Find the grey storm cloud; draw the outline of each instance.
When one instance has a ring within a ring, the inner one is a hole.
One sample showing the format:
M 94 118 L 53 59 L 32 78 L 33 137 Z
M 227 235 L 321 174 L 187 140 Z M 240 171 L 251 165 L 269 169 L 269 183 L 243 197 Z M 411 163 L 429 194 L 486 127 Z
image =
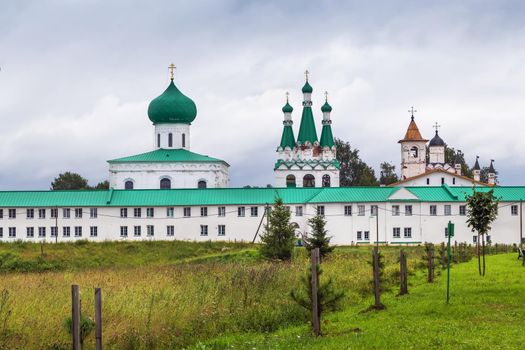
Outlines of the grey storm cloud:
M 416 120 L 424 136 L 430 138 L 434 121 L 442 125 L 440 135 L 449 145 L 464 152 L 468 161 L 479 155 L 485 164 L 493 157 L 502 184 L 522 184 L 521 171 L 525 165 L 523 112 L 525 108 L 525 5 L 520 1 L 218 1 L 6 1 L 0 6 L 0 189 L 46 189 L 57 174 L 69 170 L 81 173 L 94 183 L 107 178 L 107 159 L 148 151 L 153 148 L 152 126 L 147 117 L 148 103 L 165 89 L 169 79 L 167 65 L 173 61 L 177 66 L 175 84 L 197 103 L 198 115 L 192 126 L 192 150 L 229 161 L 233 186 L 273 184 L 272 171 L 282 126 L 281 108 L 284 103 L 284 93 L 289 90 L 296 130 L 299 123 L 304 69 L 309 69 L 314 90 L 314 108 L 320 108 L 325 90 L 329 92 L 335 136 L 346 140 L 359 149 L 364 160 L 375 168 L 383 161 L 399 164 L 400 152 L 397 142 L 403 136 L 409 121 L 408 108 L 413 105 L 417 108 Z M 318 111 L 315 116 L 319 127 L 322 114 Z

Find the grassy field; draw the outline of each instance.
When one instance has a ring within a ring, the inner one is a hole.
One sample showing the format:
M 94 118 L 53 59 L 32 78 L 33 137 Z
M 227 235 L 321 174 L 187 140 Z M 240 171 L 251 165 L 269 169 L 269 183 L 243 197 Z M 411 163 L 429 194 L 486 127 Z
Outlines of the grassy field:
M 141 243 L 90 243 L 46 245 L 43 254 L 38 244 L 0 245 L 0 290 L 6 290 L 9 295 L 7 306 L 3 308 L 0 301 L 0 348 L 47 349 L 70 349 L 69 336 L 63 325 L 70 312 L 70 284 L 80 284 L 83 314 L 93 317 L 93 287 L 101 287 L 103 292 L 104 336 L 105 349 L 222 349 L 226 348 L 251 349 L 292 349 L 315 348 L 331 349 L 378 348 L 514 348 L 523 337 L 525 294 L 524 279 L 525 269 L 516 262 L 514 253 L 490 256 L 488 260 L 488 275 L 484 278 L 479 277 L 474 262 L 454 266 L 452 304 L 444 306 L 444 280 L 442 275 L 433 285 L 426 284 L 421 266 L 422 247 L 407 247 L 410 276 L 409 296 L 396 297 L 398 247 L 382 247 L 386 262 L 384 274 L 386 290 L 384 302 L 388 309 L 380 312 L 363 312 L 372 302 L 370 291 L 370 247 L 340 247 L 323 265 L 323 278 L 333 277 L 337 286 L 347 292 L 342 311 L 327 315 L 323 323 L 324 337 L 317 339 L 311 338 L 307 322 L 308 314 L 289 299 L 290 291 L 298 287 L 308 265 L 308 260 L 303 250 L 298 249 L 293 263 L 273 263 L 262 260 L 254 247 L 247 244 L 167 242 L 145 242 Z M 94 349 L 94 335 L 86 340 L 85 349 Z M 6 310 L 11 312 L 3 327 Z

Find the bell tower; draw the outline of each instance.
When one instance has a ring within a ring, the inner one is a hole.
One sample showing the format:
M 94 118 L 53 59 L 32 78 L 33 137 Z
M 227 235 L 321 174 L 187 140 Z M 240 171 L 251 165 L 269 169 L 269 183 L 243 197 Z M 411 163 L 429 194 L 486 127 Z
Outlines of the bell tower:
M 404 138 L 398 141 L 401 146 L 401 173 L 402 179 L 406 179 L 424 173 L 426 169 L 426 146 L 427 140 L 422 137 L 416 123 L 415 122 L 414 113 L 417 112 L 412 106 L 409 111 L 411 114 L 411 120 L 405 135 Z

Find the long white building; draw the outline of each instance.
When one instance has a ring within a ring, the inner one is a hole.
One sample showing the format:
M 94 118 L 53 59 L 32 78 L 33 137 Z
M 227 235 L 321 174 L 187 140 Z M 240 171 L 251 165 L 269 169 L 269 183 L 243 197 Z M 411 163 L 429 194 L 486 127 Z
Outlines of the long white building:
M 441 242 L 445 240 L 445 228 L 449 220 L 457 225 L 454 240 L 461 242 L 475 243 L 475 236 L 466 225 L 465 195 L 472 192 L 472 187 L 450 187 L 446 185 L 438 187 L 364 187 L 340 188 L 259 188 L 144 190 L 44 191 L 0 192 L 0 241 L 9 242 L 20 240 L 37 242 L 44 241 L 71 241 L 86 239 L 94 241 L 115 240 L 208 240 L 253 241 L 261 222 L 265 222 L 265 208 L 273 203 L 277 196 L 282 198 L 291 211 L 291 219 L 299 225 L 298 235 L 308 233 L 308 219 L 318 212 L 324 214 L 327 219 L 327 228 L 334 244 L 340 245 L 381 243 L 396 244 L 419 244 L 425 242 Z M 493 224 L 489 239 L 494 243 L 518 243 L 523 235 L 522 200 L 525 196 L 525 187 L 494 187 L 495 195 L 501 199 L 497 220 Z M 478 191 L 488 191 L 489 187 L 480 187 Z

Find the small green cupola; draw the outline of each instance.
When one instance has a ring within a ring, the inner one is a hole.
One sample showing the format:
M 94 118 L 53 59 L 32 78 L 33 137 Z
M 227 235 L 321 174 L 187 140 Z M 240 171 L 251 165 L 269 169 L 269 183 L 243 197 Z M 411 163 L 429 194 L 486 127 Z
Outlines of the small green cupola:
M 331 127 L 332 122 L 330 115 L 332 108 L 327 101 L 328 93 L 329 92 L 325 92 L 325 104 L 321 108 L 323 115 L 322 126 L 323 124 L 320 141 L 320 145 L 322 148 L 326 147 L 331 148 L 335 145 Z
M 291 118 L 291 114 L 293 111 L 293 107 L 289 103 L 289 94 L 287 91 L 286 96 L 286 103 L 282 110 L 284 114 L 283 131 L 279 148 L 283 150 L 287 148 L 292 149 L 294 148 L 296 143 L 294 134 L 292 126 L 293 122 Z
M 153 100 L 151 102 L 148 108 L 148 115 L 153 124 L 162 124 L 166 123 L 171 124 L 191 124 L 196 117 L 197 111 L 195 103 L 181 92 L 175 85 L 173 81 L 173 67 L 169 66 L 172 68 L 171 80 L 167 89 L 159 96 Z

